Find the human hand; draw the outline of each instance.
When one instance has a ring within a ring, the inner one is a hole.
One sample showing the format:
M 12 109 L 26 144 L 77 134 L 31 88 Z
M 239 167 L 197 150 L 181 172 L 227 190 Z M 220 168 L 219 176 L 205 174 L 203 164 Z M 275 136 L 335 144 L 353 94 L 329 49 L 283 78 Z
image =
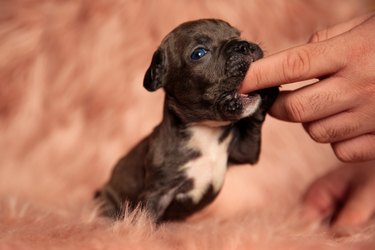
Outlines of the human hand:
M 279 119 L 294 122 L 301 122 L 311 138 L 320 143 L 330 143 L 337 157 L 344 162 L 375 159 L 375 15 L 368 15 L 317 33 L 313 37 L 311 43 L 286 50 L 257 61 L 252 64 L 246 77 L 241 92 L 248 92 L 273 86 L 315 78 L 319 79 L 316 83 L 291 91 L 282 91 L 270 110 L 270 114 Z
M 357 166 L 346 166 L 334 170 L 322 177 L 317 179 L 308 189 L 303 200 L 304 204 L 303 217 L 312 221 L 323 221 L 328 219 L 331 226 L 338 228 L 358 226 L 362 225 L 369 221 L 375 214 L 375 161 Z

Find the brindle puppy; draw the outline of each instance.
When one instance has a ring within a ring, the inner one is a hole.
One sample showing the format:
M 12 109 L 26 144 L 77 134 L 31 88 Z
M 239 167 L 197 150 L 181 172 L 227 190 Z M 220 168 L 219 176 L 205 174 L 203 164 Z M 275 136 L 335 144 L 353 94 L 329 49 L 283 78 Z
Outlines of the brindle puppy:
M 121 218 L 124 214 L 124 204 L 127 203 L 131 209 L 138 205 L 142 206 L 154 217 L 157 222 L 183 219 L 204 207 L 214 200 L 222 187 L 227 166 L 234 163 L 255 163 L 259 156 L 261 127 L 267 111 L 279 93 L 277 88 L 266 89 L 247 95 L 239 94 L 238 90 L 251 63 L 264 55 L 258 45 L 241 39 L 239 31 L 222 20 L 207 19 L 183 23 L 166 36 L 153 56 L 151 64 L 145 75 L 144 86 L 150 92 L 164 87 L 165 97 L 163 119 L 150 135 L 145 138 L 117 163 L 109 181 L 95 196 L 103 203 L 103 214 L 115 218 Z

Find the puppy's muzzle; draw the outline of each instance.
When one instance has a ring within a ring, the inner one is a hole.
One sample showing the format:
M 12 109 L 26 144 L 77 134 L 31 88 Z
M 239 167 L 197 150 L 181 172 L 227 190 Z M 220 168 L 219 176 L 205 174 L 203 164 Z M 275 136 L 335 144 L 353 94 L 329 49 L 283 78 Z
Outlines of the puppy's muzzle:
M 231 40 L 226 44 L 225 49 L 225 53 L 228 55 L 232 55 L 236 53 L 244 55 L 248 55 L 255 59 L 254 60 L 254 61 L 263 57 L 263 53 L 259 46 L 256 44 L 252 43 L 242 40 Z
M 263 53 L 258 45 L 241 40 L 230 40 L 225 46 L 224 50 L 227 57 L 225 69 L 227 77 L 244 77 L 251 63 L 263 57 Z

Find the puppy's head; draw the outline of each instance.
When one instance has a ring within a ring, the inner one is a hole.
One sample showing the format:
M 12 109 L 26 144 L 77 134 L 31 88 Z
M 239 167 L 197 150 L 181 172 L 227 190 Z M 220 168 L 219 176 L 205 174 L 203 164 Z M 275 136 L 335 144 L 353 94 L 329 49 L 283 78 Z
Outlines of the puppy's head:
M 151 92 L 163 87 L 166 93 L 166 104 L 168 108 L 176 113 L 180 118 L 186 122 L 232 122 L 251 115 L 260 109 L 268 108 L 278 93 L 273 90 L 265 90 L 247 95 L 239 94 L 238 90 L 251 63 L 263 56 L 263 52 L 258 45 L 241 39 L 239 31 L 222 20 L 206 19 L 183 23 L 166 36 L 153 56 L 151 64 L 146 73 L 144 80 L 144 87 Z

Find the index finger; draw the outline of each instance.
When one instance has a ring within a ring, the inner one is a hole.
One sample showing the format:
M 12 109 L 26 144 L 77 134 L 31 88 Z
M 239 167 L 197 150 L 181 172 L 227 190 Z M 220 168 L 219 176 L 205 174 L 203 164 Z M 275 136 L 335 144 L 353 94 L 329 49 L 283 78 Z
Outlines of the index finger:
M 256 90 L 309 79 L 322 77 L 328 74 L 336 72 L 345 65 L 345 59 L 342 52 L 341 41 L 336 41 L 339 39 L 336 38 L 320 42 L 307 44 L 286 50 L 262 59 L 252 63 L 241 88 L 240 92 L 250 92 Z

